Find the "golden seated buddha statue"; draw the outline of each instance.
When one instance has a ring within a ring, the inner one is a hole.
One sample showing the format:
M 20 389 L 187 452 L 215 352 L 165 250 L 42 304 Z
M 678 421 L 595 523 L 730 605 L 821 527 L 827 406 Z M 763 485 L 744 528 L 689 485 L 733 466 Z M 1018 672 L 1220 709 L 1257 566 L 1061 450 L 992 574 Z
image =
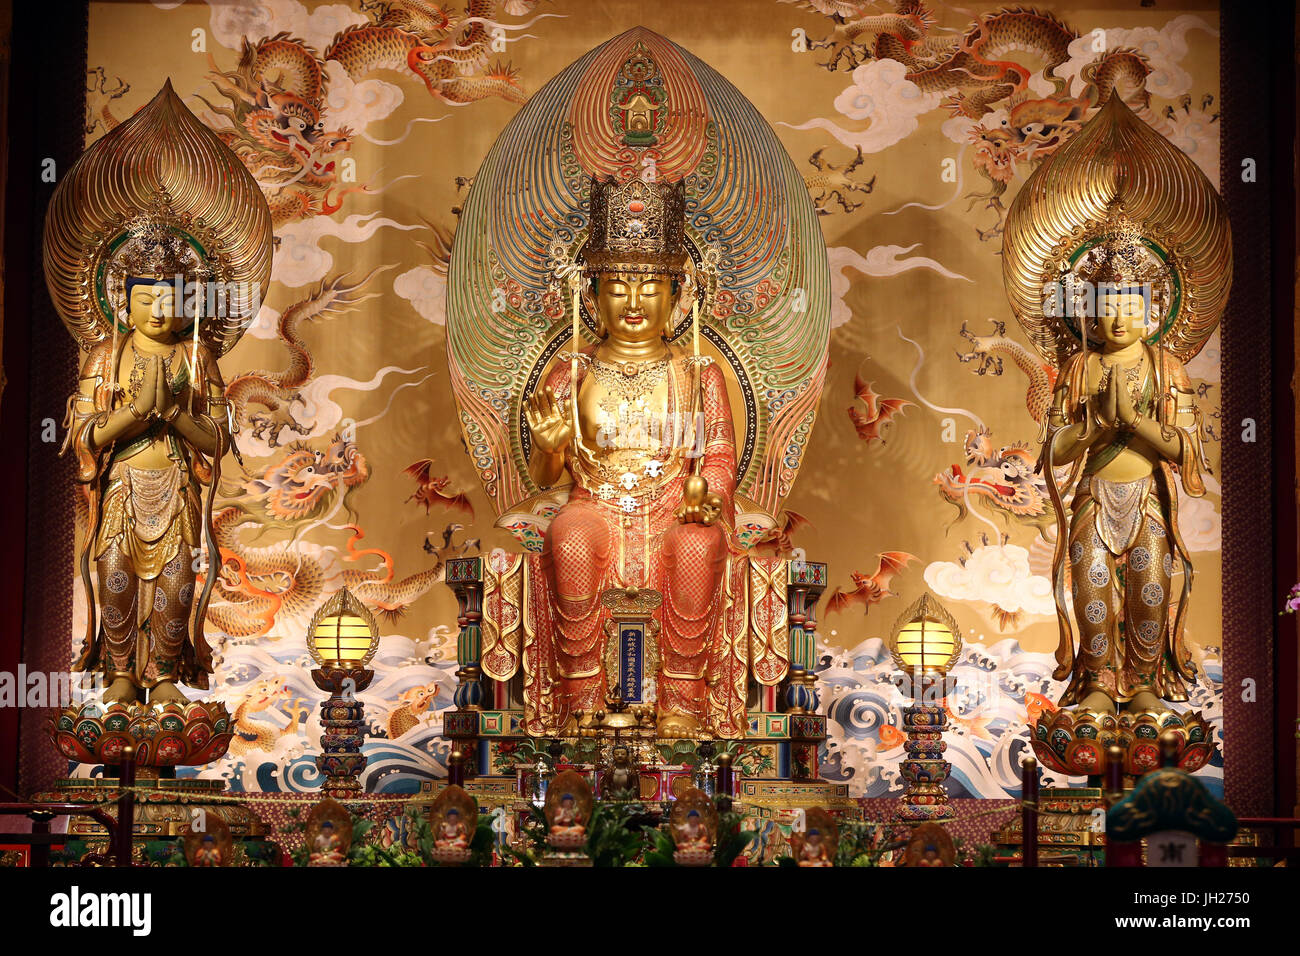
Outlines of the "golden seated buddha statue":
M 600 343 L 573 353 L 528 400 L 525 416 L 533 439 L 529 471 L 539 487 L 550 488 L 566 476 L 572 481 L 568 499 L 551 521 L 543 543 L 539 594 L 555 614 L 537 626 L 550 637 L 548 655 L 556 671 L 556 711 L 566 722 L 575 710 L 591 710 L 607 693 L 604 663 L 605 623 L 616 610 L 601 598 L 612 589 L 635 603 L 642 591 L 664 596 L 655 618 L 660 666 L 655 685 L 661 724 L 671 721 L 680 736 L 694 736 L 707 722 L 706 672 L 710 647 L 719 630 L 720 594 L 728 551 L 726 533 L 733 521 L 737 452 L 725 381 L 717 364 L 669 344 L 666 338 L 684 284 L 683 199 L 681 184 L 631 182 L 621 186 L 609 180 L 592 183 L 593 228 L 584 271 L 588 311 L 597 316 Z
M 468 453 L 498 518 L 527 550 L 449 562 L 446 579 L 462 603 L 458 710 L 445 726 L 458 741 L 480 735 L 471 710 L 490 712 L 506 736 L 570 736 L 631 717 L 603 706 L 612 697 L 651 714 L 660 739 L 745 737 L 756 713 L 810 710 L 815 646 L 805 608 L 824 586 L 825 566 L 753 554 L 749 547 L 770 531 L 798 472 L 817 411 L 829 344 L 830 275 L 815 210 L 773 131 L 729 83 L 665 38 L 638 27 L 560 73 L 499 136 L 467 197 L 448 271 L 447 337 L 450 378 Z M 634 100 L 646 108 L 634 125 L 621 105 Z M 760 733 L 784 730 L 786 723 L 758 718 Z

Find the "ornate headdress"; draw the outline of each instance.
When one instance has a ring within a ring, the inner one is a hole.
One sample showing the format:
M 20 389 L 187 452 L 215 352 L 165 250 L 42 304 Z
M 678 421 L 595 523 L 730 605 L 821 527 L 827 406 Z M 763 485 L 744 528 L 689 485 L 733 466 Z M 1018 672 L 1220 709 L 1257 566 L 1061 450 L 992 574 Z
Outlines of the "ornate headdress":
M 172 206 L 172 197 L 163 189 L 151 196 L 147 209 L 127 219 L 120 219 L 102 235 L 111 240 L 103 255 L 103 267 L 97 270 L 101 277 L 97 287 L 120 325 L 127 310 L 132 289 L 136 285 L 160 282 L 180 284 L 177 297 L 188 294 L 187 284 L 217 279 L 226 273 L 226 265 L 218 248 L 206 256 L 199 253 L 187 237 L 187 230 L 198 231 L 188 217 L 176 214 Z M 202 296 L 198 296 L 191 304 L 195 311 L 186 313 L 204 322 Z M 189 334 L 193 323 L 188 321 L 183 334 Z M 87 272 L 83 281 L 93 281 L 91 273 Z
M 175 225 L 175 216 L 170 207 L 170 197 L 165 193 L 159 193 L 148 211 L 143 212 L 124 223 L 123 240 L 108 261 L 106 278 L 110 282 L 129 282 L 133 280 L 164 279 L 169 281 L 180 275 L 187 280 L 201 280 L 217 274 L 219 264 L 201 258 Z
M 598 178 L 591 179 L 591 231 L 584 253 L 583 271 L 588 274 L 614 270 L 637 273 L 660 272 L 676 276 L 684 275 L 687 256 L 685 237 L 685 194 L 683 181 L 672 183 L 634 179 L 620 185 L 612 177 Z
M 1121 286 L 1150 284 L 1168 277 L 1168 267 L 1151 255 L 1144 243 L 1139 228 L 1121 213 L 1113 219 L 1113 230 L 1100 245 L 1090 268 L 1081 268 L 1077 276 L 1098 286 L 1105 284 Z

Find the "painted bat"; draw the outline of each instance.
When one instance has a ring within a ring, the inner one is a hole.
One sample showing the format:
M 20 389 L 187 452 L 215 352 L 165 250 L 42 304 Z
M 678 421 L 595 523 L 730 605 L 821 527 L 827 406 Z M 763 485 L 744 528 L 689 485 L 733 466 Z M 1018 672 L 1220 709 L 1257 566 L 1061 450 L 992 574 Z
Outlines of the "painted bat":
M 406 501 L 414 500 L 419 504 L 424 504 L 427 515 L 435 503 L 441 503 L 446 509 L 467 513 L 472 521 L 475 512 L 466 493 L 451 493 L 445 490 L 450 481 L 449 476 L 433 476 L 430 470 L 435 460 L 428 458 L 418 461 L 405 468 L 404 473 L 414 478 L 417 483 L 417 489 Z
M 790 555 L 794 547 L 792 538 L 795 533 L 805 528 L 811 527 L 811 522 L 801 514 L 788 510 L 782 513 L 783 523 L 779 526 L 766 531 L 761 538 L 755 544 L 755 548 L 762 550 L 773 549 L 776 556 Z
M 860 374 L 855 376 L 855 397 L 861 400 L 866 406 L 866 412 L 862 411 L 855 406 L 850 406 L 848 412 L 859 437 L 870 444 L 872 440 L 879 439 L 883 442 L 883 429 L 905 408 L 915 404 L 901 398 L 883 399 L 873 390 L 872 383 L 864 382 Z
M 899 551 L 888 551 L 879 554 L 879 567 L 873 575 L 866 575 L 855 571 L 850 574 L 854 586 L 853 590 L 835 589 L 828 600 L 828 614 L 845 610 L 860 603 L 864 606 L 864 616 L 871 606 L 880 602 L 885 596 L 896 596 L 888 588 L 894 576 L 903 570 L 909 562 L 916 559 L 914 555 Z

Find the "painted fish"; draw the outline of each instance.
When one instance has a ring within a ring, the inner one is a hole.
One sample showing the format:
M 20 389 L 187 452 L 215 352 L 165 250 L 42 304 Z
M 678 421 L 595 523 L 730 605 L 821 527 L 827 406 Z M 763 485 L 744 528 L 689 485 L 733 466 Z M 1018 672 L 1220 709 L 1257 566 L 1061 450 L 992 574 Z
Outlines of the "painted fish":
M 1025 696 L 1027 711 L 1027 718 L 1029 723 L 1035 723 L 1045 713 L 1054 713 L 1059 709 L 1056 704 L 1044 695 L 1036 693 L 1027 692 Z

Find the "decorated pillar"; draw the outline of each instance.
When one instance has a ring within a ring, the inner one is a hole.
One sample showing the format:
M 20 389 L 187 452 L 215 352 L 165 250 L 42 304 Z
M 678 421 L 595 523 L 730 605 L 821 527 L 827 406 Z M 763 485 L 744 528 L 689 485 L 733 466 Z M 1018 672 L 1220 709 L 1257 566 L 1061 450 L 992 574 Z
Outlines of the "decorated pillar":
M 827 565 L 793 560 L 788 567 L 787 601 L 788 607 L 790 669 L 785 688 L 785 702 L 789 720 L 791 777 L 797 781 L 817 781 L 819 773 L 819 751 L 827 736 L 825 715 L 816 713 L 817 705 L 815 666 L 817 662 L 815 606 L 827 583 Z
M 456 708 L 444 715 L 444 736 L 451 741 L 453 750 L 461 753 L 464 759 L 464 772 L 470 772 L 476 765 L 481 706 L 484 695 L 481 665 L 482 641 L 483 557 L 449 559 L 446 566 L 445 581 L 456 596 L 458 604 L 457 678 L 458 683 L 453 696 Z

